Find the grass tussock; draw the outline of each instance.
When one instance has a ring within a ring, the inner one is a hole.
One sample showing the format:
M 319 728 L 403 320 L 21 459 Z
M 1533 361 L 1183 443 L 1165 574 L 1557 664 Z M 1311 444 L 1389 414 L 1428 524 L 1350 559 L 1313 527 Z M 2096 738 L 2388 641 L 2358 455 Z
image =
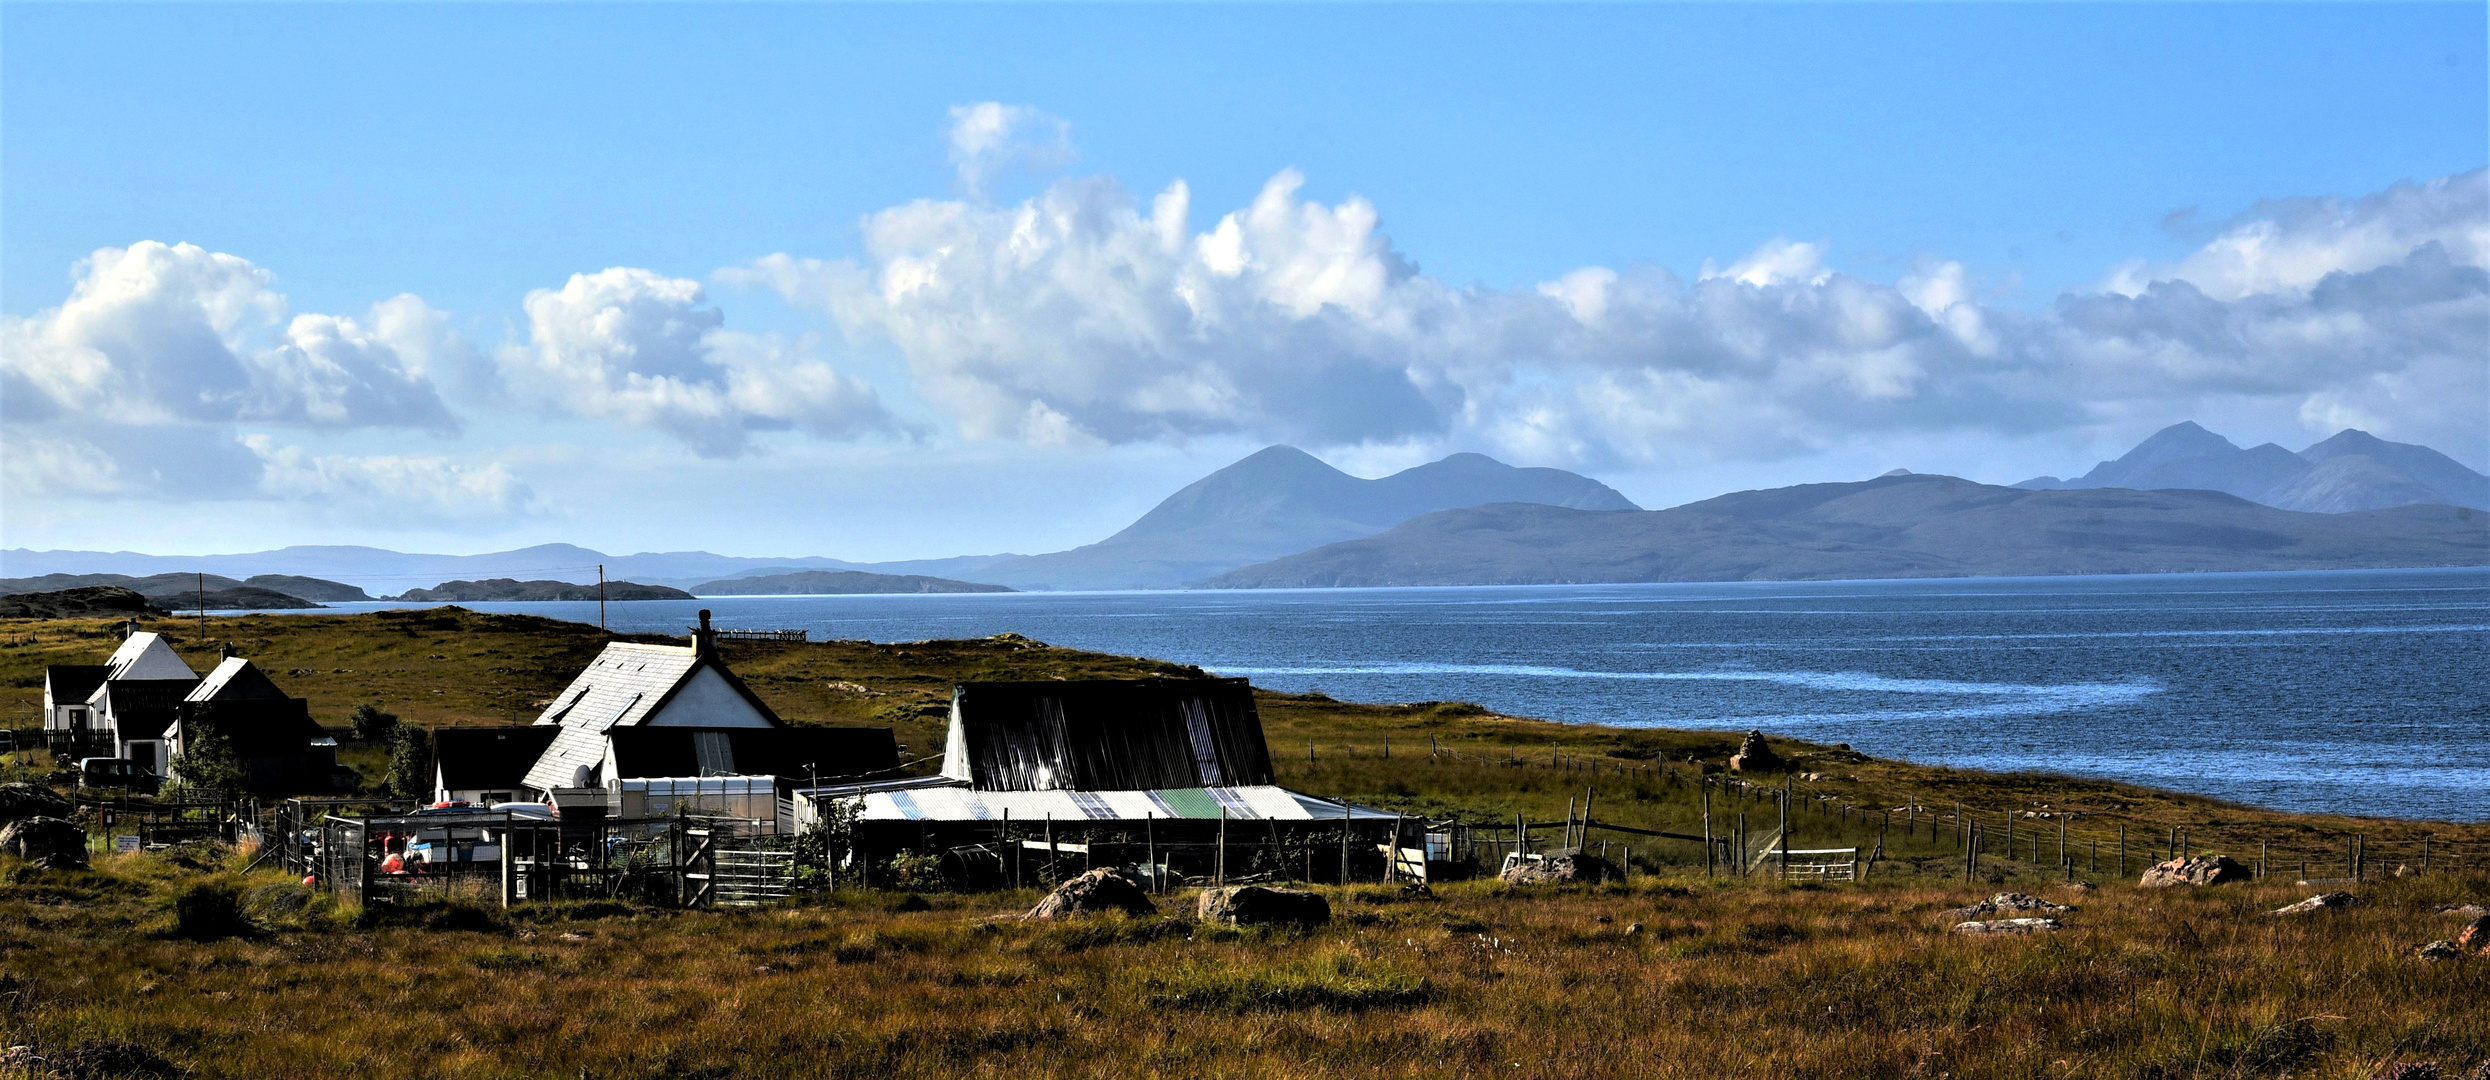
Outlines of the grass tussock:
M 2385 1062 L 2432 1061 L 2456 1077 L 2490 1059 L 2490 957 L 2427 964 L 2412 949 L 2461 925 L 2440 908 L 2490 898 L 2490 875 L 2432 875 L 2363 885 L 2360 907 L 2290 920 L 2264 915 L 2307 891 L 2278 883 L 2153 892 L 2113 883 L 2089 893 L 2051 892 L 2078 905 L 2059 934 L 1987 941 L 1952 934 L 1944 911 L 1985 895 L 1989 886 L 1891 881 L 1796 890 L 1749 882 L 1646 878 L 1603 889 L 1510 889 L 1483 882 L 1439 885 L 1431 901 L 1368 887 L 1326 890 L 1342 917 L 1312 930 L 1229 929 L 1170 917 L 1016 920 L 1034 895 L 930 896 L 924 911 L 861 891 L 739 912 L 673 912 L 595 900 L 497 909 L 453 901 L 339 915 L 277 875 L 178 870 L 148 856 L 106 856 L 89 872 L 0 866 L 0 1038 L 45 1049 L 111 1043 L 142 1047 L 200 1078 L 286 1075 L 715 1077 L 1160 1076 L 1451 1076 L 2284 1078 L 2366 1080 Z

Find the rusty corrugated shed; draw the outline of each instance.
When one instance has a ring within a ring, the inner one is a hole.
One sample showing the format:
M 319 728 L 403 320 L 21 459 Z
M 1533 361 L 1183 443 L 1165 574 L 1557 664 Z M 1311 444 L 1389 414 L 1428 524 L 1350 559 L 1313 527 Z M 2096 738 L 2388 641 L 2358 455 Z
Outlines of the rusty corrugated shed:
M 1274 776 L 1249 682 L 1242 678 L 1206 680 L 1122 680 L 964 683 L 956 686 L 944 774 L 991 791 L 1126 790 L 1269 785 Z

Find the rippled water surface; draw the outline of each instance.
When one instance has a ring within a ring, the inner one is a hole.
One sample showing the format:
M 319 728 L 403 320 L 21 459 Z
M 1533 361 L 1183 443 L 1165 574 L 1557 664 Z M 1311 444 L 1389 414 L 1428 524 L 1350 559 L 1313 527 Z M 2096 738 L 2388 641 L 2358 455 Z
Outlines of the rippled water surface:
M 2490 811 L 2490 571 L 2474 570 L 1921 581 L 929 596 L 723 598 L 610 605 L 614 629 L 679 633 L 705 605 L 725 627 L 809 629 L 813 637 L 903 640 L 1016 632 L 1059 645 L 1191 663 L 1274 687 L 1362 701 L 1469 700 L 1509 713 L 1572 721 L 1707 728 L 1755 728 L 1923 762 L 2109 776 L 2283 808 L 2478 820 Z M 472 604 L 594 622 L 595 604 Z

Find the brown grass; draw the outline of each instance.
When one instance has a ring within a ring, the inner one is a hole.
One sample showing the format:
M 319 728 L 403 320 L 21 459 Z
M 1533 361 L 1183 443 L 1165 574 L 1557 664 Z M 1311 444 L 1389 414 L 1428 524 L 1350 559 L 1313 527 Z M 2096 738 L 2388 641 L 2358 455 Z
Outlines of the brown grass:
M 2367 1077 L 2386 1061 L 2437 1061 L 2454 1074 L 2490 1057 L 2490 958 L 2424 964 L 2411 948 L 2458 929 L 2442 905 L 2490 902 L 2485 826 L 2290 815 L 2103 782 L 1929 768 L 1776 740 L 1801 770 L 1799 838 L 1812 847 L 1885 841 L 1893 860 L 1868 884 L 1807 887 L 1699 879 L 1695 845 L 1635 840 L 1646 874 L 1627 886 L 1521 892 L 1470 882 L 1418 901 L 1375 887 L 1328 890 L 1342 918 L 1315 932 L 1262 933 L 1103 918 L 1055 926 L 986 920 L 1034 903 L 1034 893 L 934 897 L 929 911 L 889 894 L 845 893 L 779 909 L 714 914 L 560 906 L 370 914 L 266 902 L 277 877 L 184 867 L 162 855 L 106 856 L 92 872 L 48 872 L 0 859 L 0 1039 L 52 1048 L 116 1039 L 151 1047 L 203 1076 L 580 1077 L 1014 1076 Z M 1682 758 L 1725 756 L 1730 734 L 1565 726 L 1446 704 L 1362 705 L 1266 693 L 1261 704 L 1283 784 L 1420 812 L 1545 822 L 1596 788 L 1600 819 L 1646 827 L 1699 830 L 1699 799 Z M 367 699 L 428 725 L 527 718 L 607 639 L 574 623 L 440 611 L 408 616 L 262 616 L 212 621 L 332 726 Z M 2373 861 L 2412 862 L 2427 835 L 2440 873 L 2360 885 L 2364 907 L 2290 921 L 2259 914 L 2311 892 L 2282 882 L 2148 893 L 2101 874 L 2062 933 L 2017 941 L 1961 939 L 1938 912 L 2006 887 L 2043 892 L 2059 870 L 1991 859 L 1968 885 L 1950 831 L 1904 837 L 1881 814 L 1913 797 L 2055 834 L 2056 815 L 2074 811 L 2078 838 L 2189 828 L 2196 850 L 2331 857 L 2349 832 L 2368 833 Z M 734 667 L 793 722 L 887 722 L 920 754 L 937 745 L 940 706 L 955 679 L 1189 673 L 1170 664 L 995 641 L 729 646 Z M 111 645 L 103 624 L 12 624 L 0 674 L 32 700 L 44 663 L 91 662 Z M 1759 834 L 1770 830 L 1770 802 L 1715 793 L 1716 823 L 1745 809 Z M 212 893 L 234 898 L 253 929 L 220 938 Z

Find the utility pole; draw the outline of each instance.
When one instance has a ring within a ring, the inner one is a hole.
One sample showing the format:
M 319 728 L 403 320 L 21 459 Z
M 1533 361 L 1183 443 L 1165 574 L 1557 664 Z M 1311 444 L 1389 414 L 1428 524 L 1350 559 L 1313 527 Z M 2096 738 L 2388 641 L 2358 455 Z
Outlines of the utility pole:
M 198 577 L 199 615 L 201 627 L 200 647 L 204 647 L 207 641 L 208 634 L 205 601 L 204 572 L 199 572 Z
M 605 566 L 600 563 L 597 568 L 599 575 L 598 589 L 600 622 L 600 630 L 605 631 L 607 627 Z

